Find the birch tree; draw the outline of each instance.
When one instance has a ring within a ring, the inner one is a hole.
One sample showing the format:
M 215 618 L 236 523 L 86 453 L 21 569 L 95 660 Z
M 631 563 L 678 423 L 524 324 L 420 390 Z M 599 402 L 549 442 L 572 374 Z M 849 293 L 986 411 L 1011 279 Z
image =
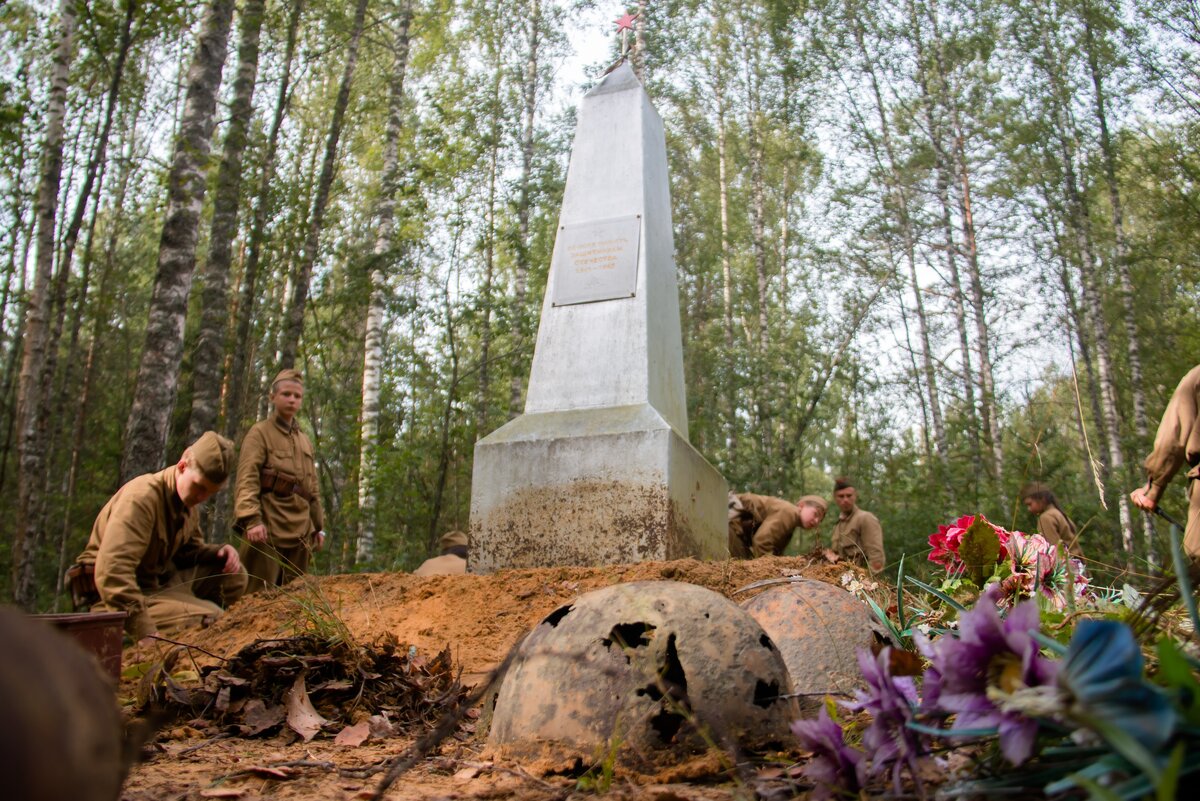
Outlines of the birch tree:
M 12 578 L 13 600 L 24 609 L 32 611 L 36 600 L 34 581 L 35 561 L 41 541 L 41 523 L 45 500 L 43 491 L 46 425 L 44 399 L 42 392 L 49 333 L 49 293 L 55 254 L 55 231 L 63 158 L 63 148 L 69 77 L 73 54 L 76 11 L 74 0 L 63 0 L 59 8 L 57 39 L 51 75 L 36 208 L 37 230 L 33 288 L 27 305 L 23 335 L 24 351 L 19 381 L 16 413 L 19 463 L 17 520 L 13 539 Z
M 399 151 L 405 111 L 405 81 L 410 49 L 410 29 L 413 17 L 411 0 L 402 0 L 393 49 L 395 59 L 389 87 L 389 96 L 379 200 L 376 209 L 376 236 L 370 267 L 370 294 L 365 331 L 362 381 L 361 441 L 358 498 L 359 511 L 356 553 L 357 563 L 369 563 L 374 554 L 377 456 L 383 352 L 384 311 L 390 266 L 394 259 L 396 201 L 399 179 Z
M 167 200 L 145 341 L 126 429 L 125 446 L 121 466 L 122 481 L 162 467 L 169 425 L 177 394 L 187 306 L 196 262 L 196 248 L 202 207 L 206 189 L 206 170 L 215 118 L 216 105 L 234 7 L 234 0 L 212 0 L 201 23 L 197 46 L 188 72 L 186 98 L 168 179 Z

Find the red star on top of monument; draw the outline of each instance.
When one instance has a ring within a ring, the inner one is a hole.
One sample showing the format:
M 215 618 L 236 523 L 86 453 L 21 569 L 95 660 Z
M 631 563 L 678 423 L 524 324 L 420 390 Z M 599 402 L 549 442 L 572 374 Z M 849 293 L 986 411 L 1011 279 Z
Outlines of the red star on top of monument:
M 614 21 L 618 27 L 618 32 L 626 30 L 633 30 L 633 23 L 641 14 L 629 14 L 627 13 Z

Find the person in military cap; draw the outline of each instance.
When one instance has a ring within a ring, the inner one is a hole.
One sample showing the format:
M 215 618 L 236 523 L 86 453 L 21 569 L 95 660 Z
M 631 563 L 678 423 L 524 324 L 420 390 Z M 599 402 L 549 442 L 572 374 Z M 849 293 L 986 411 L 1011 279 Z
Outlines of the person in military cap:
M 1152 512 L 1157 508 L 1166 488 L 1176 473 L 1186 467 L 1187 486 L 1186 490 L 1189 506 L 1183 544 L 1184 553 L 1194 560 L 1200 559 L 1200 365 L 1195 365 L 1181 380 L 1174 391 L 1160 421 L 1152 450 L 1143 463 L 1147 473 L 1146 485 L 1131 491 L 1130 498 L 1133 504 L 1144 511 Z
M 781 555 L 790 541 L 796 528 L 815 529 L 823 520 L 828 505 L 824 498 L 813 495 L 804 496 L 794 503 L 784 499 L 748 493 L 731 493 L 729 499 L 728 546 L 732 558 L 747 559 L 770 555 Z
M 233 443 L 209 430 L 184 451 L 177 464 L 158 472 L 141 475 L 129 481 L 104 505 L 94 523 L 88 543 L 70 572 L 77 605 L 91 603 L 91 612 L 127 611 L 125 628 L 137 641 L 212 621 L 245 592 L 247 577 L 234 546 L 205 544 L 194 509 L 222 488 L 233 464 Z
M 834 500 L 841 512 L 831 535 L 831 550 L 843 559 L 868 567 L 874 573 L 880 572 L 886 564 L 881 524 L 875 515 L 857 507 L 857 491 L 849 478 L 843 476 L 835 479 Z
M 467 565 L 468 543 L 468 537 L 463 531 L 453 530 L 443 535 L 440 539 L 439 543 L 441 555 L 425 560 L 412 574 L 417 576 L 465 574 Z
M 269 396 L 273 409 L 268 418 L 255 424 L 243 439 L 239 456 L 235 495 L 235 522 L 246 538 L 239 553 L 249 575 L 248 592 L 255 592 L 266 586 L 279 586 L 306 572 L 314 550 L 320 550 L 324 545 L 323 514 L 312 443 L 300 429 L 296 417 L 303 402 L 304 384 L 301 372 L 284 368 L 273 380 Z
M 1028 511 L 1037 517 L 1038 533 L 1055 547 L 1061 542 L 1070 555 L 1080 558 L 1084 557 L 1078 541 L 1078 534 L 1074 524 L 1058 504 L 1056 497 L 1046 484 L 1039 482 L 1031 482 L 1021 489 L 1021 498 Z

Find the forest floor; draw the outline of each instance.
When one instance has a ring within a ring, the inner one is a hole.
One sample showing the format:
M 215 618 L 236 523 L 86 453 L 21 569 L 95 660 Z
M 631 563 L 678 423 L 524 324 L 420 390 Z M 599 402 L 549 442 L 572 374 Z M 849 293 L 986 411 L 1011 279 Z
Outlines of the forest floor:
M 616 583 L 668 579 L 700 585 L 729 596 L 754 581 L 797 574 L 835 584 L 848 568 L 815 555 L 706 563 L 690 560 L 613 566 L 504 570 L 491 575 L 416 577 L 409 574 L 358 574 L 311 578 L 299 589 L 244 598 L 211 627 L 179 639 L 195 646 L 183 659 L 199 672 L 260 639 L 291 636 L 338 619 L 356 644 L 395 640 L 431 658 L 447 648 L 464 686 L 478 685 L 518 641 L 548 614 L 583 593 Z M 323 732 L 307 743 L 287 726 L 270 738 L 229 736 L 228 731 L 194 722 L 167 724 L 144 751 L 149 758 L 132 770 L 122 801 L 195 801 L 206 798 L 336 801 L 371 798 L 388 763 L 406 750 L 423 732 L 347 745 Z M 753 797 L 746 772 L 736 779 L 723 770 L 716 753 L 665 769 L 655 776 L 617 774 L 589 791 L 580 790 L 579 771 L 546 761 L 515 762 L 490 755 L 482 729 L 472 735 L 470 725 L 452 735 L 398 779 L 385 796 L 396 801 L 427 799 L 510 799 L 558 801 L 603 789 L 612 801 L 725 801 Z M 795 796 L 786 769 L 766 767 L 749 777 L 761 796 L 769 785 L 782 797 Z M 149 648 L 130 647 L 124 654 L 125 666 L 150 664 L 164 655 L 166 643 Z M 122 699 L 131 707 L 140 690 L 137 679 L 122 681 Z

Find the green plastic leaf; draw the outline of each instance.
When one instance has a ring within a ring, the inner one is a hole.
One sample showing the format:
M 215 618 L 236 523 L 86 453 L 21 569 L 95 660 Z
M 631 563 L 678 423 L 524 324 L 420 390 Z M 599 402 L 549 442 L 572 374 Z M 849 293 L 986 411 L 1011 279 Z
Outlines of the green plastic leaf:
M 1156 644 L 1159 663 L 1158 679 L 1168 688 L 1174 691 L 1173 695 L 1182 714 L 1187 723 L 1200 726 L 1200 683 L 1193 672 L 1188 660 L 1172 639 L 1164 637 Z
M 960 612 L 967 611 L 966 607 L 950 596 L 943 592 L 911 576 L 905 576 L 908 582 L 933 595 Z
M 994 528 L 982 515 L 978 515 L 962 536 L 959 546 L 958 555 L 965 565 L 967 574 L 975 584 L 982 587 L 994 571 L 1000 552 L 1000 544 L 999 537 Z
M 902 553 L 898 568 L 896 584 L 897 592 L 897 628 L 901 629 L 905 629 L 907 625 L 904 604 L 903 590 L 904 570 L 904 564 L 905 554 Z

